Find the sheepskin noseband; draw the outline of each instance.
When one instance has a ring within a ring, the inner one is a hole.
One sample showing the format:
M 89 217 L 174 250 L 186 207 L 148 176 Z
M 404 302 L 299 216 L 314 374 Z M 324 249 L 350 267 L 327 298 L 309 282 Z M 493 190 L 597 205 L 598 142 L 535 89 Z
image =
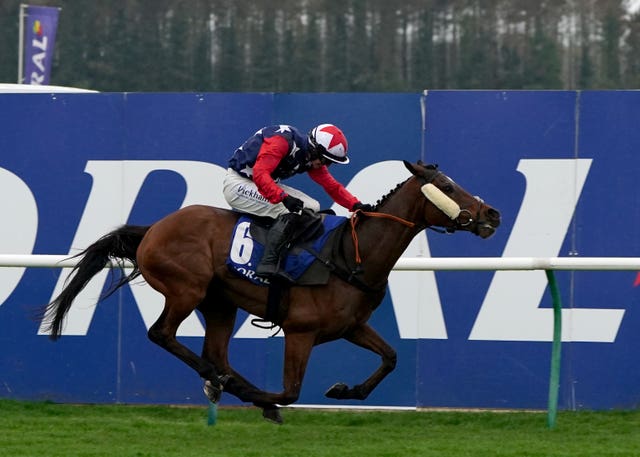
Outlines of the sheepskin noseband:
M 455 220 L 460 215 L 461 209 L 457 203 L 441 191 L 441 190 L 431 183 L 427 183 L 420 188 L 425 197 L 432 202 L 435 206 L 446 214 L 450 219 Z

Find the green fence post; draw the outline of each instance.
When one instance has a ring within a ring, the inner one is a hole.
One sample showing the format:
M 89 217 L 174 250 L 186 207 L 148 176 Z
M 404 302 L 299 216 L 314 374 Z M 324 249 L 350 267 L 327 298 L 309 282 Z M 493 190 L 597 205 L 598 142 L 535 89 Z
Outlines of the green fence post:
M 560 373 L 562 334 L 562 306 L 559 292 L 553 271 L 551 270 L 545 270 L 553 301 L 553 306 L 554 324 L 551 363 L 549 388 L 548 411 L 548 427 L 551 429 L 555 427 L 557 415 Z

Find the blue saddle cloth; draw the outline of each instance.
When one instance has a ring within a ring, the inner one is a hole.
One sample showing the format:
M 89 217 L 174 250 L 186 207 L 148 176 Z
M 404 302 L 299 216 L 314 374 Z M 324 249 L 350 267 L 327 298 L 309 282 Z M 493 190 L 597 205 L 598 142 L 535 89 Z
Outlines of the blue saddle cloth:
M 242 215 L 239 219 L 234 228 L 231 240 L 229 256 L 226 263 L 230 270 L 234 272 L 255 284 L 269 286 L 269 281 L 256 275 L 255 271 L 264 253 L 264 241 L 267 230 L 263 227 L 251 227 L 253 221 L 250 217 Z M 334 231 L 348 219 L 343 216 L 323 215 L 322 222 L 324 229 L 318 238 L 301 244 L 297 244 L 292 248 L 283 263 L 285 272 L 294 280 L 298 281 L 317 258 L 304 248 L 310 248 L 319 253 Z M 252 231 L 259 235 L 253 236 Z

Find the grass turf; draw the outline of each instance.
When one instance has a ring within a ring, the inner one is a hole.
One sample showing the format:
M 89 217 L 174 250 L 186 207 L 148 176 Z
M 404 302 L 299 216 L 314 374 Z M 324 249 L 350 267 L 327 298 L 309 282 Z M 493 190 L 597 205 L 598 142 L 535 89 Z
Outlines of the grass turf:
M 153 456 L 236 456 L 240 457 L 387 456 L 489 457 L 566 456 L 594 457 L 613 456 L 627 457 L 640 456 L 640 411 L 582 412 L 559 412 L 556 429 L 548 430 L 546 423 L 546 414 L 523 412 L 433 412 L 327 411 L 292 409 L 283 409 L 284 425 L 279 426 L 263 421 L 259 410 L 252 408 L 220 408 L 216 426 L 207 426 L 207 408 L 179 408 L 164 406 L 76 405 L 0 400 L 0 456 L 20 457 L 25 456 Z

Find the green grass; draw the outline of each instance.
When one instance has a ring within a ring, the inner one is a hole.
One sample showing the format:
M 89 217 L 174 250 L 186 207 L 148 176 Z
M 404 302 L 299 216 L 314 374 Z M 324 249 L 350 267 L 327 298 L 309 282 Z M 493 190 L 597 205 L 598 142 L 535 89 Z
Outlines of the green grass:
M 74 405 L 0 400 L 0 456 L 70 457 L 75 456 L 176 456 L 301 457 L 324 456 L 339 457 L 354 456 L 489 457 L 566 456 L 593 457 L 614 456 L 627 457 L 640 456 L 640 411 L 592 412 L 559 412 L 556 429 L 547 429 L 545 413 L 512 412 L 506 413 L 478 412 L 382 412 L 326 411 L 291 409 L 283 409 L 284 425 L 279 426 L 263 421 L 259 410 L 252 408 L 219 408 L 217 425 L 207 426 L 207 408 L 178 408 L 162 406 Z

